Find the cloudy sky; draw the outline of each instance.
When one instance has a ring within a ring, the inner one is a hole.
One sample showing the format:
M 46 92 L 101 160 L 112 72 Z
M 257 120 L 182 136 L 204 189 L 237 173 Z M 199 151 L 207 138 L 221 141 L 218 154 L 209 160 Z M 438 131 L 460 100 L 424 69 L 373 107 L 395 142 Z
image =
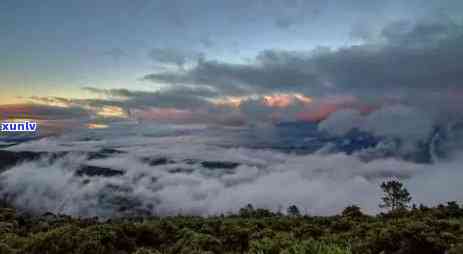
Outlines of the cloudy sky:
M 0 88 L 0 112 L 3 118 L 36 118 L 51 128 L 75 126 L 102 127 L 113 121 L 152 121 L 237 126 L 255 122 L 271 123 L 289 121 L 321 121 L 338 110 L 354 110 L 362 115 L 391 110 L 383 107 L 401 108 L 413 115 L 428 114 L 432 121 L 441 121 L 458 116 L 462 106 L 463 54 L 463 3 L 458 0 L 438 1 L 420 0 L 402 1 L 356 0 L 347 1 L 291 0 L 219 1 L 205 0 L 195 1 L 103 0 L 39 1 L 3 0 L 0 4 Z

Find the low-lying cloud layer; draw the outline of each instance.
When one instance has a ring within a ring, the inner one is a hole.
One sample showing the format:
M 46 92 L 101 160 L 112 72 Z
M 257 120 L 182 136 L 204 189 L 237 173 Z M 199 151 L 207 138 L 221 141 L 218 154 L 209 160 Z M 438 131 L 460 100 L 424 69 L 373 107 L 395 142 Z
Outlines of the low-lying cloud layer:
M 301 155 L 280 152 L 274 149 L 254 149 L 236 145 L 238 141 L 234 137 L 235 146 L 226 146 L 225 130 L 217 131 L 199 125 L 190 128 L 170 126 L 161 127 L 154 125 L 135 130 L 129 126 L 86 133 L 76 133 L 58 138 L 49 138 L 21 144 L 7 149 L 11 151 L 40 151 L 55 152 L 55 157 L 45 156 L 41 159 L 22 163 L 0 174 L 1 195 L 19 208 L 38 213 L 49 211 L 82 216 L 113 216 L 151 214 L 169 215 L 177 213 L 207 215 L 234 212 L 248 203 L 277 211 L 295 203 L 304 211 L 311 214 L 334 214 L 350 204 L 356 204 L 369 213 L 379 212 L 378 204 L 381 193 L 379 182 L 392 178 L 400 178 L 409 189 L 416 203 L 433 204 L 450 200 L 462 200 L 459 179 L 463 176 L 460 167 L 462 161 L 458 155 L 432 164 L 417 163 L 396 157 L 376 157 L 366 160 L 363 154 L 327 153 L 323 152 Z

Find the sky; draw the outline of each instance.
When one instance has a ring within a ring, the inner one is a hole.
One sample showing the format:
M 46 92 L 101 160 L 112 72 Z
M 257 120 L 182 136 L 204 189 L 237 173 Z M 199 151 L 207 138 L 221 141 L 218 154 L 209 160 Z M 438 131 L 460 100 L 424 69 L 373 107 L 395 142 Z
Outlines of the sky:
M 388 105 L 405 105 L 437 116 L 453 118 L 460 108 L 461 85 L 463 65 L 459 59 L 463 54 L 460 46 L 463 40 L 461 12 L 463 5 L 459 0 L 439 1 L 414 0 L 410 1 L 326 1 L 314 0 L 262 1 L 217 1 L 207 0 L 193 1 L 103 0 L 39 1 L 5 0 L 0 2 L 0 88 L 0 112 L 3 118 L 31 118 L 68 128 L 70 120 L 76 122 L 70 126 L 103 126 L 114 121 L 153 121 L 183 123 L 200 123 L 232 126 L 248 124 L 293 121 L 321 121 L 340 109 L 353 109 L 365 115 Z M 428 107 L 438 102 L 439 107 Z

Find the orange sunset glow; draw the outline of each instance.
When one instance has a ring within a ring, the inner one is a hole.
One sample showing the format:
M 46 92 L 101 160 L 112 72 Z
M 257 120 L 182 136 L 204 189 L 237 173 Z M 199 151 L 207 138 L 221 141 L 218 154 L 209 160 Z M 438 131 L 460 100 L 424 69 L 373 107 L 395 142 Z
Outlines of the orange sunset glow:
M 283 94 L 277 94 L 265 95 L 261 97 L 263 104 L 269 107 L 278 108 L 283 108 L 287 107 L 293 103 L 298 102 L 304 104 L 308 104 L 312 102 L 312 98 L 302 94 L 296 93 L 287 94 L 281 93 Z M 228 106 L 234 108 L 239 108 L 243 101 L 253 98 L 253 96 L 244 96 L 240 97 L 236 96 L 228 96 L 230 97 L 225 97 L 221 99 L 214 101 L 215 104 L 221 106 Z
M 302 102 L 303 104 L 307 104 L 313 101 L 310 97 L 305 96 L 301 94 L 274 94 L 272 95 L 267 95 L 263 97 L 264 104 L 271 107 L 282 108 L 288 107 L 291 104 L 298 101 L 298 102 Z
M 97 111 L 97 115 L 100 116 L 104 117 L 121 118 L 127 118 L 128 116 L 126 112 L 121 108 L 116 106 L 105 106 L 103 107 Z
M 109 127 L 109 126 L 105 124 L 90 123 L 85 126 L 89 129 L 104 129 Z

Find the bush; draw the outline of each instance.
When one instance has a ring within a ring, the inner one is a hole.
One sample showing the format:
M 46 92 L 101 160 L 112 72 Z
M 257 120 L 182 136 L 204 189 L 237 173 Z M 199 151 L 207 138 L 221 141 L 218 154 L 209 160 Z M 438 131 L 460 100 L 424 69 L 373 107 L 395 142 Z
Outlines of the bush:
M 153 250 L 145 248 L 139 248 L 141 249 L 137 249 L 134 253 L 135 254 L 162 254 L 159 251 L 155 250 Z
M 250 246 L 250 252 L 252 253 L 273 254 L 277 254 L 281 252 L 285 249 L 291 246 L 294 240 L 291 237 L 288 233 L 276 233 L 275 236 L 271 238 L 267 237 L 263 238 L 263 239 L 251 241 Z
M 448 253 L 449 254 L 459 254 L 463 253 L 463 243 L 459 243 L 461 244 L 457 244 L 453 246 L 452 246 Z
M 36 217 L 26 216 L 18 217 L 13 210 L 1 210 L 0 253 L 31 254 L 82 254 L 86 253 L 97 254 L 115 253 L 120 254 L 130 254 L 219 253 L 235 254 L 240 253 L 283 253 L 287 254 L 310 253 L 344 254 L 348 253 L 369 254 L 416 254 L 450 254 L 463 253 L 463 220 L 457 215 L 461 208 L 454 203 L 445 205 L 390 214 L 374 216 L 361 215 L 358 207 L 353 206 L 345 208 L 341 216 L 322 217 L 271 215 L 273 216 L 258 216 L 257 209 L 246 209 L 242 217 L 235 215 L 207 218 L 188 216 L 179 216 L 164 218 L 151 218 L 121 219 L 103 222 L 93 219 L 81 219 L 50 215 Z M 48 223 L 46 227 L 41 224 Z
M 209 235 L 195 232 L 188 229 L 184 229 L 179 232 L 181 237 L 173 247 L 172 253 L 183 253 L 185 254 L 192 253 L 193 250 L 202 252 L 203 251 L 207 251 L 211 253 L 222 253 L 223 249 L 220 241 L 214 237 Z

